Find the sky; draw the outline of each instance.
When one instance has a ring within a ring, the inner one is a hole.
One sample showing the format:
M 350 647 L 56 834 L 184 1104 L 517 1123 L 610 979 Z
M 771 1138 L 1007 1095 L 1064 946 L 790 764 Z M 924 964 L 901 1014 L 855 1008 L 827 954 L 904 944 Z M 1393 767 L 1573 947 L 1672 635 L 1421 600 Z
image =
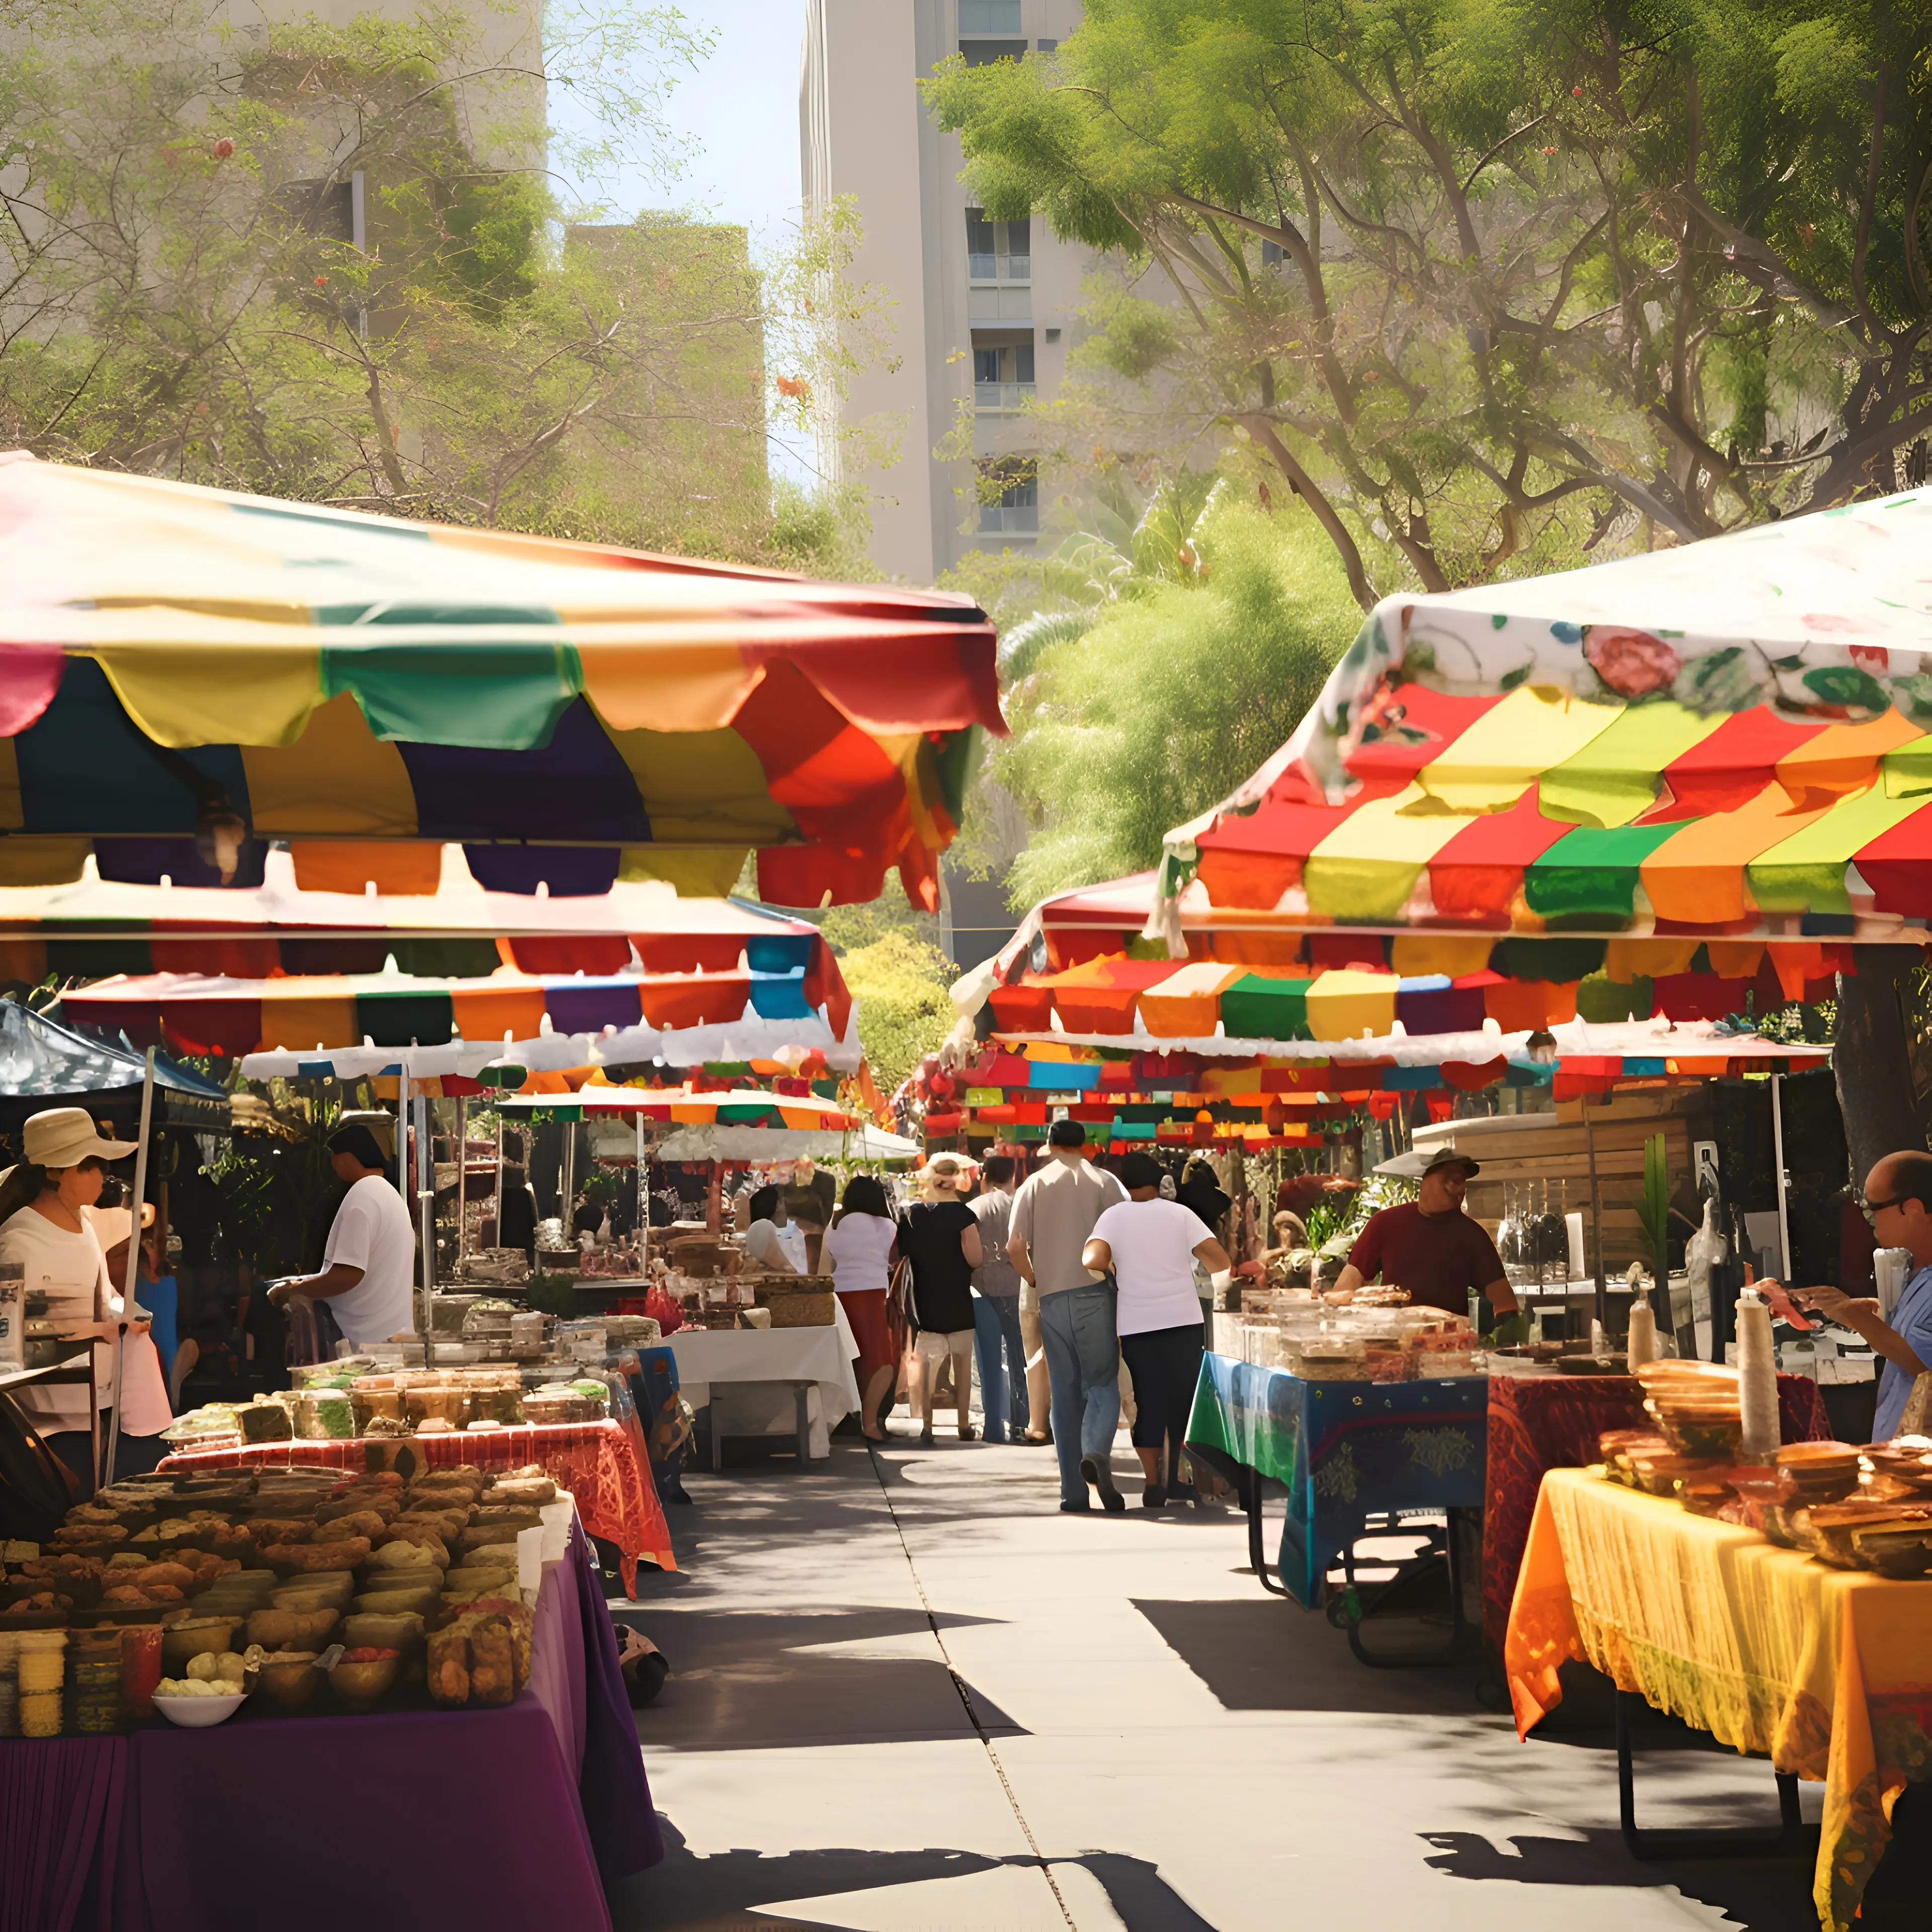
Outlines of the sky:
M 619 218 L 630 218 L 644 208 L 680 208 L 748 226 L 754 246 L 774 240 L 798 214 L 801 198 L 798 109 L 799 62 L 806 0 L 679 0 L 679 8 L 693 28 L 710 32 L 716 41 L 713 54 L 696 70 L 680 69 L 665 112 L 685 172 L 670 187 L 635 176 L 619 179 L 610 188 Z M 552 109 L 568 125 L 568 104 L 553 98 Z

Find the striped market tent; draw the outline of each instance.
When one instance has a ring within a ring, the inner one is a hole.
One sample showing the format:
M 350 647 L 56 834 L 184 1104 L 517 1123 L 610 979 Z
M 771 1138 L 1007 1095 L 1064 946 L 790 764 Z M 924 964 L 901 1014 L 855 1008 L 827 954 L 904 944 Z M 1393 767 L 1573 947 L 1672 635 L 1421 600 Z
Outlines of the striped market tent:
M 79 879 L 90 856 L 102 880 L 248 887 L 260 884 L 268 842 L 285 841 L 304 889 L 434 892 L 446 841 L 460 843 L 476 880 L 500 892 L 596 895 L 621 879 L 664 878 L 692 892 L 725 892 L 755 848 L 760 898 L 797 906 L 869 900 L 895 865 L 916 904 L 937 908 L 938 856 L 955 833 L 976 730 L 1000 730 L 992 626 L 970 600 L 378 517 L 43 463 L 16 452 L 0 469 L 0 886 L 40 886 Z
M 1923 491 L 1762 525 L 1726 536 L 1572 572 L 1444 594 L 1388 598 L 1376 608 L 1290 742 L 1221 806 L 1168 836 L 1150 930 L 1182 950 L 1190 890 L 1204 909 L 1312 935 L 1342 928 L 1408 938 L 1504 934 L 1550 948 L 1548 981 L 1568 986 L 1603 970 L 1612 982 L 1750 980 L 1768 962 L 1786 992 L 1844 962 L 1819 941 L 1922 939 L 1932 901 L 1932 497 Z M 1609 942 L 1601 957 L 1564 950 L 1586 940 Z

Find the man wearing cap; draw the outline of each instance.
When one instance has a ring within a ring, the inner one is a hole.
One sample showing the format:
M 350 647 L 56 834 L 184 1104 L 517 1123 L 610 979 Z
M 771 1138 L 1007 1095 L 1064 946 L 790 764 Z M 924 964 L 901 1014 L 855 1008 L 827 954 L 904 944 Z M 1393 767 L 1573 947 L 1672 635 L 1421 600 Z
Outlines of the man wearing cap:
M 1336 1286 L 1352 1290 L 1380 1274 L 1385 1282 L 1407 1290 L 1412 1304 L 1430 1306 L 1459 1314 L 1467 1313 L 1468 1290 L 1477 1289 L 1486 1298 L 1497 1319 L 1517 1313 L 1517 1303 L 1493 1244 L 1480 1225 L 1462 1211 L 1467 1180 L 1479 1172 L 1478 1163 L 1449 1147 L 1433 1152 L 1422 1169 L 1418 1200 L 1384 1208 L 1371 1216 L 1355 1242 Z
M 279 1282 L 268 1292 L 270 1301 L 280 1308 L 296 1294 L 326 1304 L 335 1325 L 353 1347 L 385 1340 L 415 1328 L 412 1304 L 416 1241 L 409 1212 L 388 1174 L 382 1150 L 368 1127 L 355 1123 L 338 1129 L 328 1142 L 334 1172 L 349 1187 L 334 1218 L 320 1274 Z
M 1050 1130 L 1046 1158 L 1015 1195 L 1007 1237 L 1007 1256 L 1022 1280 L 1038 1287 L 1041 1332 L 1048 1374 L 1052 1428 L 1060 1478 L 1062 1511 L 1075 1514 L 1091 1508 L 1087 1489 L 1091 1484 L 1108 1512 L 1122 1511 L 1126 1505 L 1111 1476 L 1110 1456 L 1120 1410 L 1114 1287 L 1084 1267 L 1083 1250 L 1102 1211 L 1128 1198 L 1120 1182 L 1084 1158 L 1084 1130 L 1079 1122 L 1061 1118 Z

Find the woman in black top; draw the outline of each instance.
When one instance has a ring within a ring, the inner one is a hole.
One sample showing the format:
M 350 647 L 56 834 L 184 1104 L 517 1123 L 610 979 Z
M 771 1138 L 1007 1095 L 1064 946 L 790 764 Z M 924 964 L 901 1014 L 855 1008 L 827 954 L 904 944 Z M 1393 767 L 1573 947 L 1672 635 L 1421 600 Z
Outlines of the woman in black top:
M 973 1441 L 976 1433 L 969 1420 L 975 1328 L 971 1303 L 971 1273 L 983 1258 L 978 1221 L 959 1196 L 960 1164 L 950 1156 L 937 1156 L 918 1175 L 922 1198 L 903 1210 L 898 1221 L 898 1252 L 910 1264 L 912 1280 L 905 1312 L 910 1334 L 908 1382 L 910 1406 L 920 1425 L 922 1447 L 933 1442 L 930 1388 L 941 1364 L 950 1354 L 957 1401 L 959 1440 Z

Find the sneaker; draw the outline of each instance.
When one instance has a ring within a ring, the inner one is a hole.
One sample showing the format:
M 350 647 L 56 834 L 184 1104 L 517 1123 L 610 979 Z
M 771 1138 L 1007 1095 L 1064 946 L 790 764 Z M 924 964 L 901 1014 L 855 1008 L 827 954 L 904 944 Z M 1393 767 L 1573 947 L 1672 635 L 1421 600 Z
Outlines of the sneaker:
M 1143 1507 L 1150 1510 L 1156 1510 L 1163 1508 L 1167 1500 L 1167 1493 L 1160 1484 L 1148 1481 L 1143 1488 Z
M 978 1432 L 974 1426 L 969 1424 L 959 1429 L 958 1433 L 959 1440 L 963 1442 L 970 1442 L 978 1439 Z
M 1093 1513 L 1090 1504 L 1083 1500 L 1079 1502 L 1062 1501 L 1058 1506 L 1060 1513 L 1079 1514 Z
M 1114 1484 L 1108 1462 L 1099 1456 L 1083 1456 L 1079 1466 L 1084 1480 L 1098 1492 L 1104 1508 L 1110 1514 L 1125 1511 L 1125 1500 Z
M 918 1438 L 918 1445 L 922 1448 L 932 1448 L 934 1445 L 934 1432 L 929 1426 L 922 1430 Z

